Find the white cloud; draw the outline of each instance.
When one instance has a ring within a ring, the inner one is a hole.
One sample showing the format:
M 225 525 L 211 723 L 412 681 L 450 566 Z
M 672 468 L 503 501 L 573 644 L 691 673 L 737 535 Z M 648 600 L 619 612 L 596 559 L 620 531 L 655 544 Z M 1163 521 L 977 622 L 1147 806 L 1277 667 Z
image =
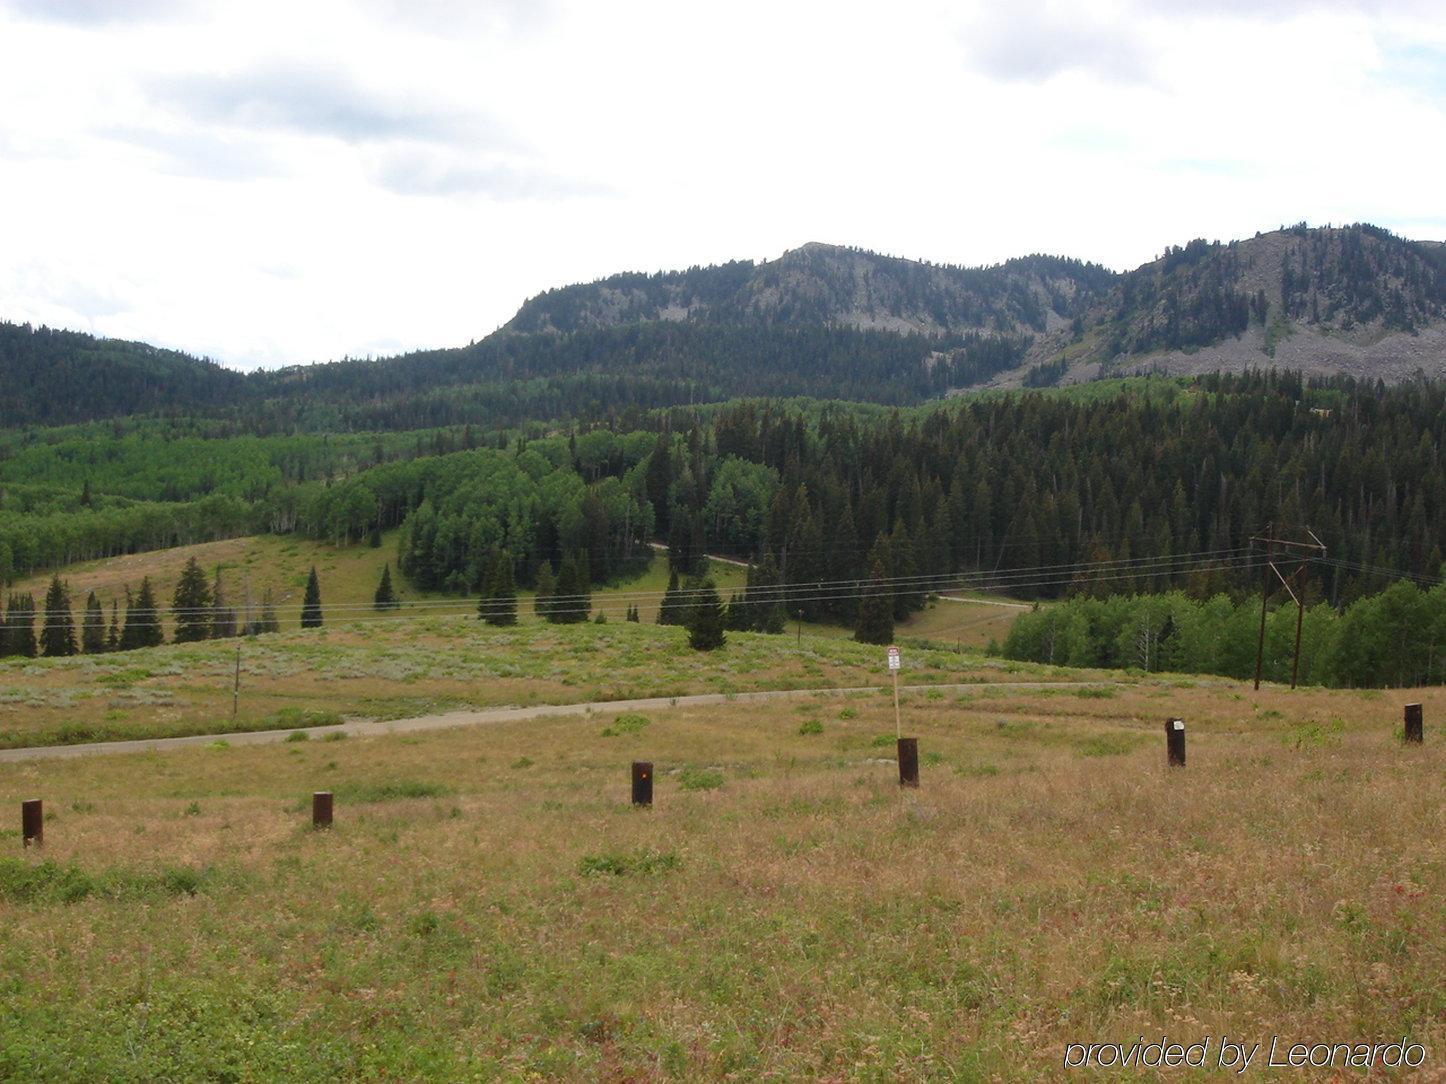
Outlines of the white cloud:
M 41 320 L 208 353 L 239 365 L 274 364 L 468 342 L 499 326 L 533 292 L 618 271 L 771 256 L 813 238 L 950 263 L 985 263 L 1032 251 L 1062 252 L 1125 268 L 1196 235 L 1227 238 L 1288 222 L 1366 219 L 1441 236 L 1435 179 L 1444 172 L 1442 36 L 1427 8 L 1364 2 L 1123 0 L 956 5 L 937 0 L 902 0 L 886 9 L 856 0 L 738 1 L 727 6 L 634 0 L 614 4 L 371 0 L 199 5 L 153 0 L 143 5 L 0 3 L 0 317 Z

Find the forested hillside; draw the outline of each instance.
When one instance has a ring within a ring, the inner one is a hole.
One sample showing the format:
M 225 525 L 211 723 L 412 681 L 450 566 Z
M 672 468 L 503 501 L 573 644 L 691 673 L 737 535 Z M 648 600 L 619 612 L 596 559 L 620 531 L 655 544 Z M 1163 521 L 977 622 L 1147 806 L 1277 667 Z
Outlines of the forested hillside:
M 219 409 L 232 401 L 249 385 L 246 377 L 214 363 L 145 344 L 98 338 L 80 333 L 0 322 L 0 427 L 31 424 L 54 425 L 99 418 L 176 409 L 191 411 Z
M 911 261 L 851 248 L 811 243 L 765 263 L 738 262 L 680 272 L 614 275 L 599 282 L 554 289 L 528 301 L 506 327 L 516 332 L 564 332 L 662 320 L 717 324 L 827 325 L 946 336 L 972 332 L 1016 334 L 1044 331 L 1052 315 L 1055 321 L 1086 311 L 1115 278 L 1104 267 L 1056 257 L 1030 256 L 990 267 L 966 268 Z
M 899 619 L 918 609 L 931 591 L 958 582 L 998 586 L 1024 599 L 1185 590 L 1195 599 L 1256 589 L 1250 537 L 1270 523 L 1313 527 L 1330 551 L 1312 573 L 1309 600 L 1341 608 L 1405 576 L 1428 586 L 1439 578 L 1446 544 L 1446 384 L 1387 387 L 1262 374 L 1127 386 L 1111 394 L 996 396 L 904 411 L 850 405 L 744 400 L 705 409 L 655 412 L 631 431 L 601 425 L 554 437 L 458 430 L 384 436 L 197 439 L 177 425 L 99 426 L 46 441 L 12 442 L 0 467 L 0 579 L 82 560 L 269 529 L 344 544 L 401 527 L 396 566 L 418 587 L 464 594 L 478 591 L 498 552 L 507 554 L 515 581 L 527 585 L 576 556 L 596 583 L 628 573 L 653 539 L 666 540 L 680 573 L 690 573 L 704 553 L 725 554 L 769 568 L 788 594 L 774 598 L 810 619 L 854 623 L 864 582 L 879 581 Z
M 761 264 L 743 262 L 657 274 L 626 274 L 546 292 L 526 302 L 506 327 L 468 346 L 373 360 L 346 360 L 243 375 L 175 352 L 66 332 L 0 323 L 0 427 L 60 424 L 146 413 L 202 417 L 253 434 L 414 429 L 467 424 L 496 429 L 540 420 L 589 422 L 746 396 L 804 396 L 910 406 L 979 384 L 1046 385 L 1150 368 L 1197 373 L 1269 367 L 1400 380 L 1446 373 L 1446 248 L 1403 240 L 1369 225 L 1317 230 L 1301 226 L 1227 244 L 1193 241 L 1124 276 L 1075 260 L 1035 255 L 980 269 L 935 265 L 813 243 Z
M 1262 367 L 1286 352 L 1293 367 L 1399 379 L 1418 368 L 1435 376 L 1446 370 L 1446 352 L 1438 338 L 1446 313 L 1446 253 L 1440 246 L 1410 241 L 1368 224 L 1314 229 L 1301 225 L 1227 244 L 1200 239 L 1167 250 L 1160 259 L 1119 277 L 1107 294 L 1067 330 L 1042 337 L 1032 346 L 1030 362 L 1078 373 L 1089 365 L 1126 372 L 1147 363 L 1175 372 L 1190 365 L 1232 370 L 1248 363 Z M 1437 333 L 1422 341 L 1420 334 L 1429 330 Z

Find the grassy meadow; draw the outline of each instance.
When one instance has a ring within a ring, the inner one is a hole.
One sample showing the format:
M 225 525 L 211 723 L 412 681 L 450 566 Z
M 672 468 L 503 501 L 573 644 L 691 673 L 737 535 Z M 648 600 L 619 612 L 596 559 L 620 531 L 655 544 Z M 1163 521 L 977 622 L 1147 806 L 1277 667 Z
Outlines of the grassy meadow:
M 884 649 L 813 636 L 730 633 L 727 649 L 701 663 L 681 628 L 622 622 L 557 626 L 530 619 L 512 628 L 496 629 L 464 616 L 410 616 L 402 615 L 256 637 L 65 659 L 0 659 L 0 748 L 322 725 L 355 718 L 394 719 L 462 709 L 777 689 L 849 687 L 881 682 Z M 1079 678 L 1079 672 L 938 649 L 909 649 L 909 680 L 934 683 L 1020 678 Z M 232 701 L 238 645 L 241 690 L 233 720 Z
M 1113 686 L 906 692 L 902 727 L 920 739 L 922 787 L 901 792 L 893 763 L 894 711 L 887 689 L 768 705 L 730 704 L 478 726 L 418 733 L 0 765 L 0 1078 L 32 1080 L 267 1080 L 392 1079 L 765 1080 L 1059 1079 L 1065 1042 L 1152 1039 L 1418 1040 L 1438 1079 L 1446 1036 L 1446 859 L 1442 850 L 1445 692 L 1252 691 L 1235 683 L 1153 677 Z M 864 679 L 867 661 L 841 642 L 813 640 L 791 661 L 779 641 L 737 637 L 705 666 L 661 643 L 664 629 L 587 628 L 424 634 L 417 658 L 456 658 L 453 680 L 483 698 L 516 699 L 524 685 L 494 668 L 557 669 L 526 677 L 540 695 L 589 695 L 634 678 L 627 660 L 678 688 Z M 409 680 L 365 674 L 382 664 L 419 665 L 399 650 L 341 630 L 265 648 L 303 673 L 330 651 L 339 705 L 349 682 Z M 33 795 L 46 799 L 45 848 L 21 852 L 15 803 Z M 651 811 L 628 806 L 628 762 L 652 759 L 658 783 Z M 1174 713 L 1188 720 L 1189 767 L 1164 767 L 1163 720 Z M 1396 739 L 1404 700 L 1425 700 L 1427 742 L 1407 748 Z M 309 794 L 320 788 L 336 793 L 336 827 L 309 830 Z M 137 654 L 182 671 L 211 657 L 204 646 Z M 911 679 L 925 679 L 932 662 L 913 653 Z M 68 683 L 82 672 L 51 663 Z
M 219 567 L 229 606 L 241 613 L 249 591 L 253 612 L 258 614 L 263 593 L 270 589 L 282 631 L 299 628 L 299 612 L 310 568 L 317 568 L 325 608 L 332 608 L 332 618 L 343 621 L 364 613 L 372 604 L 385 564 L 391 565 L 394 590 L 400 603 L 456 603 L 439 608 L 455 612 L 467 611 L 476 601 L 416 589 L 397 571 L 397 530 L 384 534 L 382 546 L 374 548 L 363 544 L 340 547 L 294 535 L 257 535 L 141 553 L 70 565 L 58 573 L 68 585 L 77 622 L 81 618 L 87 593 L 93 590 L 102 601 L 109 621 L 111 601 L 119 601 L 123 617 L 126 587 L 138 590 L 143 578 L 150 577 L 159 606 L 169 607 L 181 572 L 193 557 L 212 579 Z M 593 590 L 594 605 L 620 621 L 628 604 L 637 603 L 642 621 L 654 621 L 669 577 L 665 553 L 656 555 L 637 576 L 623 582 L 598 585 Z M 746 568 L 718 561 L 711 562 L 709 574 L 724 595 L 744 585 Z M 45 572 L 17 582 L 8 590 L 32 593 L 39 603 L 53 575 Z M 520 613 L 525 617 L 531 614 L 533 591 L 519 590 Z M 167 640 L 175 631 L 168 615 L 162 615 Z
M 67 566 L 59 574 L 68 584 L 77 621 L 81 618 L 87 592 L 96 591 L 109 617 L 111 601 L 119 602 L 123 614 L 126 587 L 137 590 L 143 578 L 150 577 L 159 605 L 169 606 L 182 570 L 193 556 L 211 579 L 219 567 L 229 606 L 242 612 L 249 589 L 253 612 L 258 612 L 263 593 L 270 589 L 282 630 L 298 629 L 300 606 L 310 568 L 317 568 L 325 607 L 331 607 L 334 620 L 346 620 L 371 606 L 385 564 L 391 564 L 394 589 L 401 603 L 428 603 L 432 610 L 449 597 L 416 589 L 396 570 L 397 530 L 385 534 L 379 549 L 362 544 L 340 547 L 294 535 L 258 535 L 146 552 Z M 993 640 L 1002 643 L 1020 609 L 990 594 L 987 600 L 936 601 L 898 625 L 899 637 L 981 648 Z M 595 586 L 593 603 L 612 620 L 621 620 L 629 603 L 638 605 L 641 621 L 654 623 L 669 577 L 665 553 L 657 553 L 640 574 L 625 581 Z M 745 585 L 746 568 L 733 562 L 710 561 L 709 573 L 724 598 Z M 17 582 L 10 590 L 30 593 L 42 600 L 52 574 L 45 572 Z M 853 630 L 833 625 L 807 625 L 819 635 L 848 638 Z M 519 590 L 520 615 L 530 617 L 533 592 Z M 455 612 L 468 610 L 469 600 L 451 597 L 456 606 L 439 608 Z M 169 640 L 174 630 L 168 615 L 163 615 L 164 633 Z

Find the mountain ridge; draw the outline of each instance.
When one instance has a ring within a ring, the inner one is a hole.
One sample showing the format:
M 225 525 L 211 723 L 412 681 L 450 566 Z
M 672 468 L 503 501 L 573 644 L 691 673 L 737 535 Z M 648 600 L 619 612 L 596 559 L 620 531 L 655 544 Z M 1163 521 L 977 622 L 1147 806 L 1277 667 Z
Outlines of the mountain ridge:
M 385 426 L 404 416 L 410 424 L 514 424 L 535 417 L 591 416 L 749 395 L 851 398 L 898 405 L 984 387 L 1042 386 L 1144 372 L 1187 374 L 1275 367 L 1389 380 L 1446 376 L 1446 244 L 1410 241 L 1370 225 L 1309 227 L 1304 223 L 1233 242 L 1194 240 L 1130 271 L 1117 272 L 1077 259 L 1035 254 L 980 268 L 938 264 L 812 241 L 762 263 L 746 260 L 653 273 L 625 272 L 529 297 L 498 331 L 467 346 L 242 374 L 180 352 L 26 325 L 0 324 L 0 382 L 19 391 L 0 404 L 0 426 L 66 423 L 157 411 L 227 414 L 272 426 Z

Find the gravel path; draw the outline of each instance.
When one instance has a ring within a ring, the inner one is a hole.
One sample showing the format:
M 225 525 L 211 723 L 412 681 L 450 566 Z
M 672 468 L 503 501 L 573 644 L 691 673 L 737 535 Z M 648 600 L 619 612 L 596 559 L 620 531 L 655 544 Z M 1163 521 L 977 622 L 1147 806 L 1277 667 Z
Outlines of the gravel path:
M 545 717 L 583 716 L 594 713 L 665 710 L 669 708 L 878 693 L 887 685 L 842 688 L 777 690 L 728 694 L 708 694 L 460 711 L 396 720 L 378 721 L 362 720 L 300 729 L 316 738 L 336 731 L 351 736 L 370 736 L 520 721 Z M 0 763 L 179 749 L 223 740 L 233 746 L 283 742 L 299 728 L 279 730 L 240 732 L 19 748 L 0 751 Z M 1110 681 L 1039 681 L 1035 682 L 982 682 L 899 686 L 902 691 L 953 690 L 993 688 L 1093 687 L 1124 684 Z

